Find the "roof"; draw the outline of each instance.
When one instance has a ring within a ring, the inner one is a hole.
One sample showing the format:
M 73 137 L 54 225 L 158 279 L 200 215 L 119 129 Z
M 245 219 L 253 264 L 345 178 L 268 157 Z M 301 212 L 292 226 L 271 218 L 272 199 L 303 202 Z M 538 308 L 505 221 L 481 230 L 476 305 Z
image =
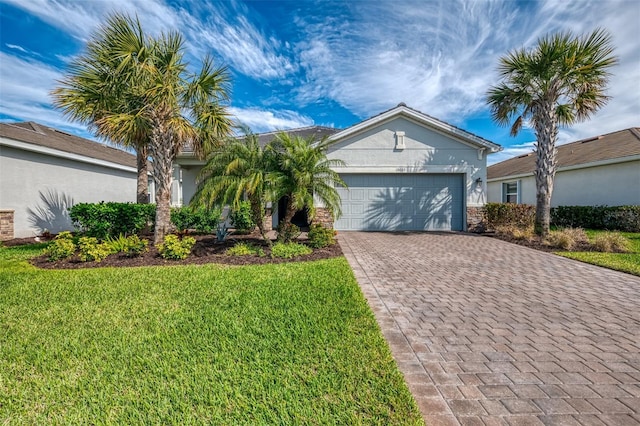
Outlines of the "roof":
M 404 103 L 400 103 L 395 107 L 362 121 L 332 135 L 330 138 L 336 141 L 359 133 L 373 126 L 401 115 L 411 119 L 425 126 L 463 141 L 479 148 L 484 148 L 490 152 L 497 152 L 502 150 L 501 146 L 488 140 L 431 116 L 413 108 L 409 107 Z
M 619 160 L 626 161 L 625 157 L 640 156 L 640 128 L 635 127 L 558 146 L 557 151 L 558 168 L 574 166 L 599 162 Z M 531 153 L 512 158 L 493 165 L 487 168 L 487 179 L 494 179 L 525 174 L 533 173 L 536 167 L 535 163 L 536 159 L 535 153 Z
M 29 122 L 11 123 L 0 123 L 0 137 L 22 142 L 40 147 L 48 148 L 48 149 L 107 162 L 122 166 L 136 168 L 136 156 L 132 154 L 122 150 L 80 137 L 30 121 Z

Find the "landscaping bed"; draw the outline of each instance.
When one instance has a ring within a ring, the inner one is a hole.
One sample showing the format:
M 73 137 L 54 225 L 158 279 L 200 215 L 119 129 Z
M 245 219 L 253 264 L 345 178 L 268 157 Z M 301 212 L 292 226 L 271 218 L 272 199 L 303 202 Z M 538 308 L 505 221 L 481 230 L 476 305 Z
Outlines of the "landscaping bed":
M 311 254 L 299 256 L 289 259 L 271 256 L 270 250 L 266 242 L 256 233 L 245 235 L 233 235 L 223 242 L 217 242 L 214 235 L 191 235 L 197 240 L 189 256 L 184 260 L 163 259 L 154 245 L 149 242 L 149 251 L 135 257 L 128 257 L 122 253 L 112 254 L 100 262 L 91 261 L 85 262 L 81 261 L 77 255 L 65 260 L 50 261 L 46 254 L 31 258 L 30 263 L 40 268 L 47 269 L 71 269 L 105 267 L 125 267 L 200 264 L 207 264 L 212 263 L 234 265 L 272 264 L 290 262 L 321 260 L 336 257 L 342 255 L 342 251 L 338 243 L 322 248 L 314 249 Z M 227 250 L 240 242 L 243 242 L 262 249 L 264 255 L 254 255 L 234 256 L 226 254 Z M 36 242 L 32 237 L 28 239 L 18 239 L 5 242 L 4 246 L 14 246 Z M 305 238 L 298 241 L 305 244 Z

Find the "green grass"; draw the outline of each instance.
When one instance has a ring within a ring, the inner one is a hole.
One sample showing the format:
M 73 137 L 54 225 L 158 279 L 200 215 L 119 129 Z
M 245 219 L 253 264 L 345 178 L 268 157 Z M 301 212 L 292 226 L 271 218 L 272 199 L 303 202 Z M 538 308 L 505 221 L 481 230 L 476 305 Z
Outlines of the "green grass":
M 627 238 L 630 242 L 631 251 L 628 253 L 612 253 L 590 252 L 557 252 L 559 255 L 592 264 L 640 276 L 640 233 L 634 233 L 622 232 L 621 234 Z M 605 231 L 600 231 L 586 230 L 587 234 L 592 241 L 597 234 Z
M 0 248 L 0 424 L 250 424 L 423 424 L 417 408 L 344 258 L 312 262 L 249 267 L 193 266 L 48 271 L 36 269 L 23 260 L 40 252 L 42 247 Z

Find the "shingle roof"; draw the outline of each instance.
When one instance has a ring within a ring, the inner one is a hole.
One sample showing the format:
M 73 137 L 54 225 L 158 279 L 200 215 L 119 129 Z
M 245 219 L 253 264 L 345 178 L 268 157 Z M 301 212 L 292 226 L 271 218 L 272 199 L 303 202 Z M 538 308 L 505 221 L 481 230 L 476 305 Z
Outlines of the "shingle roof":
M 635 127 L 562 145 L 557 147 L 557 154 L 558 168 L 609 160 L 640 155 L 640 128 Z M 488 167 L 487 172 L 487 179 L 493 179 L 535 172 L 535 156 L 534 152 L 506 160 Z
M 319 140 L 326 136 L 329 136 L 341 130 L 339 129 L 321 126 L 309 126 L 305 127 L 280 131 L 276 131 L 257 134 L 260 145 L 264 146 L 274 139 L 275 136 L 279 133 L 286 133 L 294 137 L 298 136 L 306 139 L 314 135 L 316 140 Z
M 136 157 L 132 154 L 119 149 L 76 136 L 66 133 L 62 131 L 39 124 L 35 122 L 29 121 L 30 122 L 10 123 L 0 123 L 0 137 L 11 139 L 56 150 L 100 160 L 111 162 L 119 165 L 136 168 Z

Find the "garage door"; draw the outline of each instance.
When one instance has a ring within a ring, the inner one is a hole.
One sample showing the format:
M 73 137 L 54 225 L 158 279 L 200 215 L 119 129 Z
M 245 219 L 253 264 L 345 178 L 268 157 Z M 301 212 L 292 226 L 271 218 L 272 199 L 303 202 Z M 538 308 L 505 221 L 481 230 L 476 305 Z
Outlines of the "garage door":
M 457 174 L 341 174 L 348 188 L 338 188 L 342 201 L 342 216 L 335 224 L 336 230 L 369 230 L 392 231 L 415 230 L 463 230 L 463 175 Z

